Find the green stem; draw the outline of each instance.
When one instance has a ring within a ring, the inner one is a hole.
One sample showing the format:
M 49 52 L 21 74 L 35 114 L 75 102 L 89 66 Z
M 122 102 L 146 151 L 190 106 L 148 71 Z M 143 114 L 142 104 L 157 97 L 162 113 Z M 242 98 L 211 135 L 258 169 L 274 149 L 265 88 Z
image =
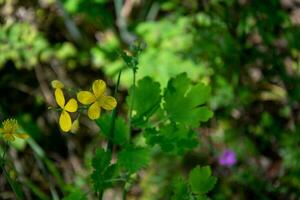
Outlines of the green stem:
M 23 195 L 21 191 L 17 189 L 18 185 L 14 183 L 14 182 L 10 177 L 8 173 L 5 168 L 6 153 L 8 149 L 8 145 L 9 144 L 5 143 L 4 150 L 2 157 L 1 164 L 1 168 L 4 174 L 4 175 L 13 191 L 15 193 L 17 200 L 22 199 Z
M 107 182 L 118 182 L 116 181 L 124 182 L 127 180 L 123 178 L 114 178 L 116 179 L 111 179 L 104 181 Z
M 129 136 L 130 138 L 131 134 L 132 115 L 133 109 L 134 100 L 136 84 L 136 71 L 137 70 L 133 69 L 133 82 L 131 94 L 131 97 L 130 102 L 131 100 L 129 107 L 130 105 L 129 109 L 128 118 Z
M 109 139 L 107 147 L 107 149 L 111 151 L 112 153 L 113 149 L 113 140 L 115 128 L 115 123 L 117 112 L 117 107 L 114 109 L 113 109 L 111 117 L 110 128 L 109 135 Z M 120 82 L 120 81 L 122 70 L 120 70 L 118 76 L 117 82 L 114 92 L 114 96 L 116 99 L 117 101 L 118 97 L 118 90 Z
M 110 126 L 109 134 L 109 138 L 107 146 L 107 150 L 110 150 L 108 151 L 113 152 L 113 141 L 115 125 L 115 121 L 117 113 L 117 107 L 114 109 L 113 109 L 111 117 Z M 122 70 L 120 70 L 118 76 L 117 83 L 114 91 L 114 95 L 113 95 L 116 99 L 117 101 L 118 97 L 118 90 L 120 82 L 120 81 Z M 102 190 L 100 191 L 99 192 L 99 197 L 98 195 L 99 200 L 102 200 L 103 198 L 104 191 Z
M 124 189 L 122 193 L 122 200 L 126 200 L 127 196 L 127 192 L 124 186 Z
M 8 146 L 6 142 L 5 141 L 4 148 L 4 149 L 1 161 L 1 166 L 4 166 L 5 164 L 5 159 L 6 153 L 8 149 Z
M 64 182 L 60 176 L 58 171 L 55 167 L 46 156 L 46 155 L 42 148 L 31 138 L 30 137 L 27 141 L 32 150 L 33 150 L 36 161 L 44 176 L 47 180 L 49 183 L 49 187 L 51 194 L 52 199 L 55 200 L 59 199 L 58 194 L 53 184 L 50 179 L 50 176 L 48 172 L 52 173 L 52 174 L 55 178 L 59 186 L 64 193 L 65 191 L 64 186 Z
M 102 189 L 99 193 L 99 198 L 97 199 L 102 200 L 103 199 L 103 195 L 104 191 Z
M 24 183 L 26 184 L 26 185 L 38 199 L 43 200 L 50 200 L 50 199 L 46 193 L 45 193 L 37 186 L 30 180 L 26 178 L 25 179 Z
M 132 116 L 133 108 L 135 95 L 136 83 L 136 69 L 133 69 L 133 83 L 131 93 L 131 97 L 129 107 L 128 119 L 129 135 L 129 141 L 131 136 L 131 132 Z M 127 191 L 124 183 L 124 186 L 122 194 L 122 199 L 125 200 L 126 200 L 126 197 Z
M 53 107 L 49 106 L 48 109 L 49 110 L 53 110 L 59 112 L 57 111 L 61 112 L 62 110 L 62 108 L 57 107 Z M 88 106 L 82 105 L 84 106 L 78 106 L 78 109 L 76 109 L 80 112 L 88 109 Z
M 16 196 L 18 200 L 20 199 L 20 200 L 22 199 L 22 195 L 19 194 L 21 193 L 17 191 L 16 186 L 15 186 L 13 181 L 10 177 L 8 173 L 5 168 L 5 166 L 2 166 L 2 169 L 4 173 L 5 177 L 7 180 L 9 184 Z

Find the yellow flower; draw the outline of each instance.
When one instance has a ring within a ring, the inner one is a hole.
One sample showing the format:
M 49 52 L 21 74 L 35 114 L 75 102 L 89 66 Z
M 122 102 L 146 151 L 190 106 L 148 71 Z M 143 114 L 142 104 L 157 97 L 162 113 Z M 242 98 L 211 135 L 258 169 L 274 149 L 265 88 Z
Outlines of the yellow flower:
M 101 111 L 101 107 L 105 109 L 106 110 L 111 110 L 115 108 L 117 104 L 117 102 L 115 98 L 111 96 L 106 96 L 105 93 L 106 87 L 106 83 L 102 80 L 97 80 L 93 82 L 92 89 L 93 92 L 87 91 L 81 91 L 77 94 L 77 98 L 79 102 L 85 105 L 91 105 L 88 110 L 88 117 L 93 120 L 99 118 L 100 116 Z
M 15 137 L 17 137 L 21 139 L 25 139 L 29 137 L 28 134 L 22 133 L 17 133 L 18 128 L 19 128 L 17 120 L 13 119 L 7 119 L 3 121 L 2 124 L 2 126 L 4 127 L 0 128 L 0 133 L 2 133 L 5 140 L 10 141 L 14 141 L 15 139 Z
M 56 88 L 55 91 L 55 98 L 57 103 L 62 110 L 59 120 L 59 124 L 61 128 L 64 132 L 68 132 L 71 129 L 72 123 L 70 115 L 68 112 L 76 112 L 78 108 L 78 106 L 77 101 L 73 98 L 71 98 L 65 105 L 65 100 L 63 92 L 60 88 Z
M 64 88 L 64 84 L 61 82 L 57 80 L 53 80 L 51 83 L 52 87 L 55 89 L 60 89 Z

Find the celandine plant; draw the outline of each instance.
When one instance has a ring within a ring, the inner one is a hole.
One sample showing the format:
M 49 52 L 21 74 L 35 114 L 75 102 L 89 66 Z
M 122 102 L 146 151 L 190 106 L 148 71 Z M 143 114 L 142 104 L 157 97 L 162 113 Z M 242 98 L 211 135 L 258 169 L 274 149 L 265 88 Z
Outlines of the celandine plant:
M 198 143 L 197 133 L 194 129 L 199 127 L 199 124 L 206 121 L 212 117 L 213 113 L 205 104 L 210 96 L 210 87 L 201 83 L 193 84 L 185 73 L 180 74 L 175 77 L 170 79 L 166 88 L 162 92 L 160 84 L 149 77 L 145 77 L 136 83 L 136 74 L 138 70 L 138 58 L 142 48 L 139 46 L 133 46 L 130 54 L 124 53 L 121 54 L 127 68 L 131 68 L 133 75 L 133 82 L 126 100 L 128 110 L 127 121 L 117 114 L 118 88 L 122 72 L 120 69 L 114 94 L 111 96 L 105 95 L 106 83 L 102 80 L 95 80 L 92 84 L 90 91 L 79 91 L 75 97 L 66 102 L 63 91 L 64 86 L 61 82 L 56 80 L 51 83 L 55 91 L 55 97 L 58 107 L 57 109 L 60 113 L 59 120 L 59 124 L 62 131 L 67 132 L 77 129 L 79 116 L 84 113 L 100 127 L 101 133 L 107 140 L 107 147 L 103 149 L 101 148 L 96 149 L 92 162 L 93 171 L 91 175 L 94 190 L 99 199 L 102 199 L 106 189 L 116 187 L 123 187 L 123 193 L 122 198 L 125 200 L 128 192 L 134 183 L 137 175 L 139 171 L 147 166 L 150 160 L 150 155 L 151 149 L 155 146 L 159 146 L 166 155 L 182 155 L 186 152 L 195 148 Z M 172 200 L 180 200 L 207 199 L 207 194 L 214 186 L 216 182 L 216 178 L 212 176 L 210 167 L 206 166 L 203 167 L 197 166 L 189 172 L 187 180 L 183 177 L 178 177 L 174 179 L 172 187 L 173 191 Z M 134 144 L 132 137 L 132 132 L 133 128 L 135 133 L 142 136 L 145 140 L 145 144 L 140 145 Z M 76 191 L 64 199 L 87 199 L 86 194 L 79 191 Z M 69 113 L 76 113 L 73 124 Z M 108 111 L 112 110 L 110 115 L 102 112 L 103 109 Z M 118 158 L 112 163 L 112 157 Z M 81 103 L 79 107 L 77 101 Z

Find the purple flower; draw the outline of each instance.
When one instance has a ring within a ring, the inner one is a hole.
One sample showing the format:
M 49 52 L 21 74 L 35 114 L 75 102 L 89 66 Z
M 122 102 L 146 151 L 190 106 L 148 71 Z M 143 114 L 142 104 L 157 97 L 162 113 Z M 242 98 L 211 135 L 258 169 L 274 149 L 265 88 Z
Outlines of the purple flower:
M 220 165 L 222 166 L 231 167 L 237 162 L 236 157 L 236 155 L 234 151 L 227 149 L 228 150 L 224 150 L 221 155 L 220 155 L 218 160 Z

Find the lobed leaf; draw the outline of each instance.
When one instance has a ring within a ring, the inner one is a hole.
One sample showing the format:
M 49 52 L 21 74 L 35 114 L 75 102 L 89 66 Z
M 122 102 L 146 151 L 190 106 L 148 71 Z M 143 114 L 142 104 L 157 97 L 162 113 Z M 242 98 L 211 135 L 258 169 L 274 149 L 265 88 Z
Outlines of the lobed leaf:
M 147 166 L 150 160 L 150 151 L 146 148 L 130 146 L 129 146 L 118 153 L 118 164 L 122 167 L 126 169 L 129 173 L 134 173 L 141 169 L 142 168 Z
M 170 119 L 171 120 L 177 123 L 181 123 L 188 127 L 195 127 L 201 122 L 205 122 L 213 116 L 213 112 L 208 108 L 204 105 L 207 101 L 210 96 L 211 91 L 210 87 L 200 83 L 193 85 L 190 79 L 188 78 L 186 73 L 183 73 L 170 80 L 164 94 L 164 101 L 165 99 L 164 107 Z
M 155 112 L 160 106 L 161 99 L 161 95 L 160 84 L 157 82 L 153 81 L 153 79 L 149 77 L 144 77 L 143 79 L 139 80 L 135 89 L 135 93 L 133 94 L 132 88 L 129 92 L 129 96 L 127 98 L 127 104 L 132 107 L 135 112 L 135 114 L 133 117 L 132 121 L 133 125 L 138 126 L 147 122 L 147 121 Z M 134 97 L 133 105 L 129 105 L 131 104 L 131 99 L 133 98 L 132 94 Z
M 104 189 L 112 186 L 114 181 L 110 181 L 116 176 L 117 170 L 117 165 L 113 164 L 112 165 L 110 164 L 111 158 L 112 157 L 111 152 L 107 151 L 105 151 L 102 149 L 97 149 L 95 154 L 92 160 L 93 172 L 91 176 L 94 186 L 95 191 L 99 192 L 100 191 L 104 190 Z
M 101 132 L 107 139 L 112 140 L 112 141 L 114 144 L 123 145 L 128 143 L 129 139 L 129 130 L 127 125 L 124 119 L 120 117 L 117 117 L 115 123 L 114 133 L 113 134 L 113 138 L 110 138 L 111 115 L 105 114 L 95 121 L 101 130 Z
M 146 139 L 147 144 L 153 146 L 156 144 L 158 144 L 164 152 L 174 154 L 182 154 L 189 150 L 191 150 L 197 146 L 198 144 L 197 135 L 194 131 L 183 126 L 178 125 L 174 124 L 167 124 L 169 125 L 162 126 L 158 129 L 160 130 L 152 129 L 147 129 L 144 131 L 144 135 Z
M 206 166 L 202 167 L 198 166 L 192 170 L 189 174 L 189 180 L 188 180 L 191 187 L 193 193 L 200 195 L 203 195 L 207 193 L 211 190 L 212 190 L 217 181 L 217 178 L 211 175 L 211 170 L 209 166 Z
M 173 184 L 173 191 L 174 193 L 171 199 L 172 200 L 193 200 L 193 197 L 192 197 L 188 186 L 182 178 L 181 177 L 179 178 L 174 179 Z

